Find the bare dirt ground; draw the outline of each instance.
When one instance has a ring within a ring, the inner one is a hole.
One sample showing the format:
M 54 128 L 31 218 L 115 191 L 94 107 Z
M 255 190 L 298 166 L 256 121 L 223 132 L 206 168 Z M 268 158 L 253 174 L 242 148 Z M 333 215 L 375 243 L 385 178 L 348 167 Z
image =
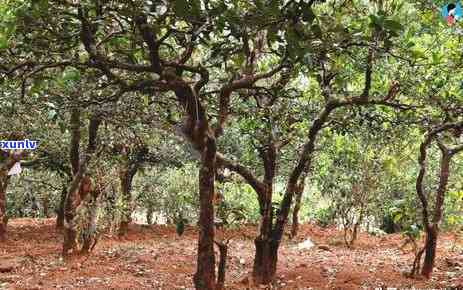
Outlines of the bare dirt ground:
M 16 219 L 9 222 L 9 238 L 7 242 L 0 245 L 0 289 L 192 289 L 192 275 L 195 271 L 197 230 L 189 227 L 181 238 L 177 236 L 173 227 L 161 226 L 146 226 L 132 225 L 128 237 L 122 239 L 112 236 L 102 236 L 91 256 L 74 257 L 64 261 L 60 258 L 61 236 L 54 228 L 54 221 L 50 219 L 35 220 L 31 219 Z M 333 229 L 322 229 L 313 225 L 304 225 L 298 238 L 293 241 L 285 240 L 280 251 L 276 284 L 257 287 L 250 286 L 248 277 L 252 268 L 255 228 L 251 226 L 219 233 L 219 236 L 233 237 L 230 245 L 227 274 L 227 289 L 368 289 L 386 287 L 409 288 L 437 288 L 452 287 L 463 290 L 463 252 L 461 243 L 453 250 L 453 234 L 443 234 L 439 241 L 438 257 L 434 277 L 428 281 L 422 278 L 410 279 L 402 274 L 408 270 L 414 256 L 409 252 L 402 252 L 399 248 L 403 240 L 400 235 L 388 235 L 381 238 L 362 234 L 353 249 L 347 249 L 341 242 L 341 233 Z M 309 237 L 316 245 L 310 249 L 301 250 L 296 245 Z

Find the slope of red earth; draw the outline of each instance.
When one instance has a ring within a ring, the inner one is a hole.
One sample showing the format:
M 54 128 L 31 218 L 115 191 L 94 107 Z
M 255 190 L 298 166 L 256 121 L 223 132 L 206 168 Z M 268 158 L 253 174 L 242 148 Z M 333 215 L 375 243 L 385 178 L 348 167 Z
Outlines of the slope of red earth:
M 54 228 L 54 222 L 50 219 L 16 219 L 10 221 L 8 242 L 0 244 L 0 289 L 192 289 L 192 275 L 195 269 L 197 229 L 192 227 L 187 228 L 183 236 L 177 237 L 174 227 L 131 225 L 127 238 L 123 238 L 107 235 L 103 235 L 90 256 L 80 256 L 63 260 L 60 255 L 62 237 Z M 362 234 L 353 250 L 343 246 L 340 232 L 332 228 L 323 229 L 313 225 L 303 225 L 298 239 L 291 241 L 287 239 L 283 242 L 279 257 L 277 279 L 273 285 L 256 287 L 251 285 L 249 277 L 253 259 L 253 240 L 256 230 L 255 226 L 244 226 L 239 229 L 219 231 L 218 238 L 231 238 L 228 263 L 226 289 L 367 289 L 388 287 L 401 288 L 438 288 L 453 287 L 459 289 L 463 289 L 463 243 L 455 246 L 453 234 L 443 234 L 439 241 L 437 262 L 433 278 L 429 280 L 418 278 L 412 279 L 405 277 L 413 258 L 412 253 L 398 250 L 404 239 L 399 235 L 390 235 L 379 237 Z M 315 246 L 309 249 L 300 249 L 297 245 L 308 238 L 314 242 Z

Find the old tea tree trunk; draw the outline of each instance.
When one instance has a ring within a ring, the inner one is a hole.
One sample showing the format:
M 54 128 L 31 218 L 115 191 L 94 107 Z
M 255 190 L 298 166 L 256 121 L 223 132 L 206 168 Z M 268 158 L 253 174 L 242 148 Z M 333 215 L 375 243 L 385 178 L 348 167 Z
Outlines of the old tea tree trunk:
M 278 209 L 275 213 L 275 218 L 267 239 L 260 241 L 256 240 L 256 248 L 255 261 L 253 271 L 253 277 L 254 281 L 260 284 L 267 284 L 273 281 L 275 277 L 278 258 L 278 251 L 283 235 L 285 226 L 287 221 L 294 196 L 303 191 L 303 185 L 307 175 L 307 171 L 312 161 L 316 141 L 318 134 L 322 129 L 329 116 L 330 112 L 340 105 L 336 103 L 328 103 L 317 119 L 315 119 L 309 131 L 308 141 L 304 145 L 299 160 L 289 177 L 283 199 L 280 204 Z M 270 218 L 273 220 L 273 210 Z
M 121 190 L 124 202 L 124 209 L 122 219 L 120 223 L 118 232 L 119 236 L 125 236 L 128 232 L 129 225 L 132 221 L 131 217 L 132 213 L 132 205 L 131 207 L 132 200 L 131 193 L 132 181 L 135 174 L 131 172 L 129 168 L 125 168 L 120 171 L 120 178 Z
M 6 238 L 7 216 L 6 213 L 6 193 L 8 178 L 7 173 L 6 166 L 2 166 L 1 170 L 0 171 L 0 241 L 4 241 Z
M 63 249 L 62 254 L 64 256 L 68 255 L 71 250 L 75 250 L 77 246 L 76 240 L 77 236 L 77 229 L 75 221 L 76 212 L 77 208 L 91 190 L 91 180 L 86 174 L 90 160 L 95 151 L 97 146 L 96 141 L 98 128 L 101 123 L 100 117 L 95 113 L 90 120 L 88 130 L 88 143 L 86 151 L 82 160 L 79 157 L 79 149 L 80 134 L 77 138 L 78 125 L 80 125 L 78 116 L 73 117 L 73 135 L 71 147 L 71 157 L 74 176 L 68 191 L 65 202 L 65 208 L 64 216 L 65 216 Z
M 267 284 L 271 282 L 276 271 L 277 263 L 277 252 L 279 241 L 275 239 L 274 230 L 274 209 L 272 206 L 272 190 L 276 167 L 276 163 L 277 147 L 271 142 L 259 151 L 264 164 L 264 181 L 261 185 L 258 194 L 261 218 L 259 228 L 259 234 L 254 241 L 255 245 L 255 255 L 253 269 L 253 279 L 255 283 L 262 284 Z
M 130 156 L 130 148 L 123 148 L 122 152 L 125 156 L 127 160 L 120 168 L 119 175 L 122 197 L 124 201 L 124 209 L 122 219 L 120 223 L 118 232 L 119 236 L 123 236 L 127 234 L 129 225 L 132 221 L 131 217 L 133 212 L 132 197 L 131 193 L 132 189 L 132 183 L 135 176 L 137 172 L 140 168 L 142 164 L 143 160 L 145 156 L 148 152 L 147 148 L 143 146 L 138 146 L 140 147 L 134 148 L 135 156 Z
M 420 260 L 423 253 L 425 254 L 423 266 L 420 273 L 427 278 L 431 278 L 435 262 L 437 245 L 437 241 L 439 233 L 439 224 L 442 218 L 444 200 L 448 182 L 450 167 L 450 163 L 453 156 L 463 150 L 463 145 L 452 148 L 446 147 L 438 138 L 438 134 L 446 130 L 453 128 L 462 128 L 463 124 L 457 123 L 455 124 L 447 124 L 429 133 L 421 145 L 420 150 L 419 162 L 420 168 L 416 183 L 416 190 L 422 206 L 423 224 L 426 234 L 426 238 L 424 247 L 416 256 L 411 274 L 414 275 L 419 269 Z M 436 138 L 441 154 L 439 178 L 439 185 L 436 194 L 433 208 L 433 212 L 431 215 L 428 195 L 424 193 L 423 182 L 426 172 L 426 165 L 427 151 L 434 138 Z
M 0 158 L 1 163 L 0 164 L 0 241 L 6 240 L 6 236 L 7 224 L 8 218 L 6 214 L 6 191 L 8 183 L 9 175 L 8 177 L 8 172 L 19 159 L 19 154 L 5 152 L 0 150 L 1 155 Z
M 217 152 L 216 141 L 214 134 L 209 126 L 208 118 L 205 109 L 198 98 L 197 91 L 179 77 L 172 73 L 166 72 L 164 76 L 168 83 L 168 85 L 175 93 L 179 102 L 183 107 L 185 111 L 184 122 L 182 130 L 184 135 L 201 155 L 201 163 L 199 173 L 199 196 L 200 204 L 199 227 L 198 249 L 197 256 L 197 268 L 193 278 L 196 289 L 207 290 L 217 290 L 217 285 L 215 267 L 214 239 L 215 235 L 214 226 L 214 204 L 215 176 L 217 164 L 216 156 Z
M 208 139 L 207 144 L 202 153 L 202 162 L 199 174 L 199 187 L 200 209 L 199 224 L 200 222 L 197 263 L 197 271 L 194 276 L 194 282 L 197 289 L 216 289 L 215 270 L 214 241 L 214 215 L 213 200 L 214 192 L 215 170 L 215 162 L 216 148 L 215 141 Z

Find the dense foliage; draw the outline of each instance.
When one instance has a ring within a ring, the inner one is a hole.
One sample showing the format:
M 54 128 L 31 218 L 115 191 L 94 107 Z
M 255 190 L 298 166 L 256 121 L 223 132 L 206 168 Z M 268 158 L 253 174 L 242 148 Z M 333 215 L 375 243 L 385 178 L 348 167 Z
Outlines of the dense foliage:
M 20 156 L 9 150 L 0 150 L 0 219 L 19 217 L 50 217 L 57 213 L 57 223 L 65 228 L 64 256 L 72 249 L 91 250 L 101 232 L 125 233 L 130 222 L 177 224 L 180 232 L 185 223 L 199 226 L 198 267 L 194 282 L 198 289 L 213 289 L 224 281 L 215 281 L 214 236 L 214 226 L 238 226 L 245 223 L 258 224 L 253 275 L 257 283 L 268 283 L 274 278 L 279 244 L 289 224 L 293 226 L 290 236 L 296 236 L 298 222 L 314 221 L 323 226 L 335 225 L 344 228 L 346 245 L 353 246 L 358 230 L 384 234 L 398 232 L 418 238 L 420 230 L 435 241 L 439 228 L 456 232 L 463 226 L 463 157 L 457 154 L 463 149 L 463 97 L 461 77 L 461 24 L 450 27 L 440 18 L 439 1 L 372 1 L 215 0 L 135 1 L 7 0 L 0 3 L 0 140 L 39 140 L 39 149 Z M 25 170 L 18 176 L 5 176 L 15 162 L 21 162 Z M 425 265 L 435 263 L 427 241 Z M 429 277 L 429 269 L 424 266 L 422 273 Z

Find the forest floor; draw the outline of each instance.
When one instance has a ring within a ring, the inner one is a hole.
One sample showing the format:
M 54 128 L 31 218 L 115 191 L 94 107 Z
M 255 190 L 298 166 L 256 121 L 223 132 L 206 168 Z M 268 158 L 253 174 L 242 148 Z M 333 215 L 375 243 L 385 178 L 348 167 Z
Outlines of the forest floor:
M 195 271 L 197 230 L 192 227 L 187 228 L 183 236 L 177 237 L 174 227 L 132 225 L 127 237 L 123 238 L 106 235 L 101 238 L 91 256 L 74 257 L 64 261 L 60 257 L 62 235 L 55 231 L 53 219 L 10 219 L 8 242 L 0 244 L 0 289 L 192 289 L 192 275 Z M 299 237 L 292 241 L 284 240 L 279 257 L 277 279 L 274 286 L 251 287 L 248 278 L 252 267 L 254 246 L 253 241 L 256 229 L 253 225 L 218 233 L 221 237 L 233 238 L 230 243 L 226 289 L 366 289 L 386 287 L 425 289 L 451 287 L 463 289 L 463 244 L 457 245 L 456 249 L 451 249 L 454 244 L 452 234 L 442 234 L 438 244 L 438 257 L 433 278 L 428 281 L 422 278 L 410 279 L 404 276 L 413 260 L 413 254 L 409 251 L 403 252 L 399 248 L 403 241 L 402 237 L 396 234 L 379 237 L 362 234 L 353 249 L 346 248 L 342 243 L 341 233 L 334 228 L 323 229 L 313 225 L 303 225 Z M 298 245 L 308 237 L 314 242 L 315 246 L 309 249 L 301 249 Z

